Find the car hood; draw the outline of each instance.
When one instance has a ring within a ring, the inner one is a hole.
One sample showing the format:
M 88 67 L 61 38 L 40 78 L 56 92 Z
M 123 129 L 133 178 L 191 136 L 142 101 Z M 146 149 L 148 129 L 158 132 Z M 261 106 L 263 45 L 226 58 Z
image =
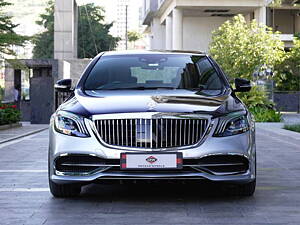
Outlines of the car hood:
M 244 107 L 239 100 L 231 95 L 231 91 L 227 91 L 227 94 L 219 96 L 208 96 L 194 91 L 186 90 L 135 90 L 103 91 L 88 91 L 84 93 L 77 89 L 74 96 L 69 100 L 60 106 L 59 110 L 69 111 L 87 117 L 98 114 L 124 113 L 137 112 L 167 112 L 190 113 L 204 113 L 217 115 L 220 114 L 224 114 L 233 111 L 239 111 L 244 109 Z

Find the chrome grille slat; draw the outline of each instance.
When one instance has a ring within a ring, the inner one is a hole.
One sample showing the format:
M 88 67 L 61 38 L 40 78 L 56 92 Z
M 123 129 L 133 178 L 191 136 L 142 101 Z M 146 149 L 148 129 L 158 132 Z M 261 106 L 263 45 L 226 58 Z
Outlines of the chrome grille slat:
M 176 118 L 175 123 L 175 147 L 177 144 L 177 121 L 178 121 Z
M 165 124 L 166 130 L 165 128 L 166 132 L 165 131 L 166 134 L 166 138 L 165 145 L 166 149 L 168 147 L 167 143 L 168 145 L 168 119 L 165 119 L 166 126 Z
M 180 133 L 180 138 L 179 136 L 180 144 L 178 145 L 182 146 L 182 120 L 180 120 L 180 129 L 179 127 Z
M 189 120 L 188 123 L 188 140 L 186 141 L 190 142 L 191 134 L 191 120 Z
M 184 138 L 183 145 L 187 144 L 186 143 L 186 121 L 184 118 Z
M 124 135 L 124 131 L 123 120 L 121 120 L 121 136 L 122 140 L 121 138 L 122 142 L 121 140 L 121 146 L 124 146 L 124 137 L 123 139 Z
M 192 142 L 194 143 L 196 139 L 195 135 L 196 135 L 194 131 Z M 195 130 L 195 120 L 193 120 L 193 130 Z
M 117 145 L 119 145 L 119 124 L 118 120 L 116 120 L 117 132 L 116 133 Z
M 156 135 L 155 133 L 156 139 L 156 148 L 158 148 L 158 119 L 156 119 Z
M 126 128 L 125 126 L 126 134 L 126 138 L 125 136 L 126 140 L 126 146 L 128 146 L 128 132 L 127 119 L 126 120 Z
M 197 120 L 196 123 L 196 131 L 199 131 L 199 120 Z M 200 132 L 196 132 L 195 136 L 196 134 L 196 141 L 198 139 L 199 133 Z M 201 134 L 200 133 L 200 135 L 201 135 Z
M 106 126 L 107 128 L 106 124 L 106 120 L 104 120 L 102 121 L 104 125 L 103 124 L 104 128 L 104 135 L 103 140 L 104 138 L 105 142 L 107 142 L 107 138 L 105 137 L 107 137 Z M 101 123 L 101 125 L 102 125 L 102 124 Z
M 135 138 L 136 136 L 135 141 L 135 147 L 139 146 L 136 144 L 138 143 L 137 140 L 137 129 L 136 127 L 135 134 Z M 135 124 L 137 125 L 138 124 L 138 120 L 136 118 L 135 120 Z
M 115 145 L 116 144 L 115 139 L 115 120 L 112 120 L 113 128 L 113 139 L 112 143 Z
M 142 119 L 139 119 L 139 133 L 140 133 L 139 137 L 141 138 L 143 136 L 142 127 Z M 140 144 L 141 146 L 139 147 L 143 147 L 143 141 L 141 141 Z
M 163 135 L 163 128 L 162 127 L 163 123 L 163 119 L 161 119 L 160 126 L 160 132 L 161 130 L 160 135 L 161 143 L 160 148 L 164 147 L 163 146 L 163 137 L 162 139 Z
M 208 119 L 202 118 L 163 118 L 147 119 L 139 118 L 135 119 L 132 118 L 128 119 L 103 119 L 95 120 L 94 123 L 102 142 L 108 145 L 141 149 L 161 149 L 195 145 L 200 142 L 204 135 L 208 125 Z
M 131 142 L 131 147 L 133 147 L 133 122 L 132 121 L 134 120 L 130 119 L 130 124 L 131 130 L 130 128 L 131 134 L 131 141 L 130 144 Z
M 173 141 L 173 137 L 172 139 L 173 135 L 173 131 L 172 127 L 173 123 L 171 122 L 173 121 L 171 118 L 170 123 L 170 130 L 171 128 L 170 135 L 170 147 L 172 147 Z
M 147 146 L 147 139 L 146 141 L 147 135 L 147 121 L 145 118 L 144 123 L 144 142 L 146 148 Z

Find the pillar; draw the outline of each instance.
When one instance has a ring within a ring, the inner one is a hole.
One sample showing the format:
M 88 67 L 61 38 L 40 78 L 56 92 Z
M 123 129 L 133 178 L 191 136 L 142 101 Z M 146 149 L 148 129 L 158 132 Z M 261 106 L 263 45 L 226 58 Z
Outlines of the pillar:
M 166 39 L 166 50 L 172 50 L 172 16 L 170 15 L 168 15 L 166 19 L 166 27 L 165 25 L 166 31 L 165 30 Z
M 300 15 L 298 14 L 296 14 L 295 17 L 295 33 L 299 33 L 300 31 Z
M 266 7 L 262 6 L 264 7 L 261 7 L 255 10 L 254 13 L 254 17 L 259 24 L 266 24 L 266 19 L 267 15 L 266 11 Z
M 55 0 L 54 27 L 54 58 L 63 60 L 68 59 L 77 58 L 77 23 L 78 25 L 77 18 L 77 6 L 75 0 Z
M 162 50 L 166 48 L 165 45 L 166 41 L 165 40 L 165 26 L 161 24 L 159 18 L 154 18 L 151 24 L 151 38 L 150 45 L 152 50 Z
M 182 10 L 177 8 L 176 7 L 173 11 L 172 31 L 172 48 L 175 50 L 182 50 L 183 46 L 183 17 Z

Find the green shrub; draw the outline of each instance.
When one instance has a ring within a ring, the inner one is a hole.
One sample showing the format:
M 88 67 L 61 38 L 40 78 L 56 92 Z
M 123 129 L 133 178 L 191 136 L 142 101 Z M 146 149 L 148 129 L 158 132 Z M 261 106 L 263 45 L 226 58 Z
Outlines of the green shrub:
M 276 82 L 276 90 L 283 91 L 300 91 L 300 63 L 299 65 L 300 57 L 300 38 L 296 37 L 293 42 L 294 45 L 292 49 L 286 53 L 286 56 L 283 61 L 279 64 L 275 66 L 276 74 L 278 74 L 274 77 Z
M 245 92 L 237 93 L 237 95 L 243 102 L 248 108 L 263 107 L 261 108 L 273 109 L 275 105 L 272 101 L 269 100 L 263 87 L 257 86 L 252 86 L 251 90 L 249 92 Z
M 4 100 L 3 99 L 4 93 L 4 88 L 2 87 L 0 87 L 0 101 Z
M 298 132 L 300 133 L 300 124 L 296 124 L 292 125 L 285 125 L 284 128 L 285 129 L 293 131 Z
M 10 104 L 0 104 L 0 125 L 10 124 L 15 123 L 20 121 L 21 115 L 20 111 L 16 108 L 16 105 Z
M 256 107 L 254 108 L 249 108 L 250 112 L 252 113 L 254 117 L 256 122 L 280 122 L 281 120 L 281 113 L 276 111 L 275 109 L 270 109 L 263 107 Z
M 280 122 L 281 120 L 281 116 L 280 112 L 277 112 L 274 107 L 275 106 L 273 102 L 269 100 L 263 88 L 259 86 L 253 86 L 250 92 L 248 92 L 238 93 L 238 96 L 244 103 L 247 106 L 257 122 Z

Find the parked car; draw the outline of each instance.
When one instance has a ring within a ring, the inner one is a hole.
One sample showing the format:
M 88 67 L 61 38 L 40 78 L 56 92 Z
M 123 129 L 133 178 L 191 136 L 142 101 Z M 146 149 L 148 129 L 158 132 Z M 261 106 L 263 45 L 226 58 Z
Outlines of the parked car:
M 256 162 L 255 129 L 251 114 L 235 93 L 251 90 L 250 82 L 244 79 L 235 79 L 235 90 L 230 85 L 224 73 L 213 59 L 205 54 L 194 52 L 156 51 L 127 51 L 125 52 L 104 52 L 94 58 L 82 75 L 74 90 L 72 90 L 72 81 L 68 79 L 58 81 L 55 86 L 57 91 L 71 92 L 70 96 L 51 117 L 49 152 L 49 183 L 52 194 L 57 197 L 72 197 L 80 194 L 83 185 L 106 180 L 163 180 L 167 179 L 178 180 L 207 180 L 223 183 L 235 184 L 240 194 L 248 196 L 254 194 L 256 181 Z

